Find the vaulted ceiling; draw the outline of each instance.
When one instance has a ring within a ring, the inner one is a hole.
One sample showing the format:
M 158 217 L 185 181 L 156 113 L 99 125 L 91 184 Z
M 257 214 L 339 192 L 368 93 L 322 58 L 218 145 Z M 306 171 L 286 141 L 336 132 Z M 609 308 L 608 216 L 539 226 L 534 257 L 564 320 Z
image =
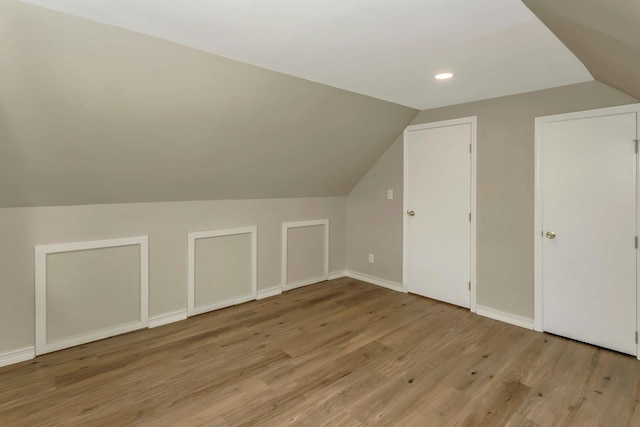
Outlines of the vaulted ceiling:
M 414 109 L 278 73 L 144 35 L 11 0 L 1 0 L 0 11 L 0 207 L 223 199 L 333 196 L 346 196 L 418 112 Z
M 31 3 L 160 38 L 276 71 L 415 108 L 424 109 L 530 91 L 592 80 L 586 69 L 550 31 L 518 0 L 399 0 L 387 1 L 351 0 L 25 0 Z M 435 81 L 433 75 L 444 71 L 453 71 L 456 80 L 444 83 Z
M 636 0 L 522 0 L 584 64 L 596 79 L 628 94 L 640 99 L 640 3 Z
M 0 207 L 134 202 L 346 195 L 422 108 L 429 108 L 593 80 L 583 63 L 519 0 L 401 0 L 382 2 L 366 0 L 97 0 L 2 0 L 0 8 Z M 614 73 L 594 65 L 553 22 L 567 25 L 570 8 L 561 13 L 552 3 L 578 8 L 571 0 L 526 0 L 528 5 L 562 38 L 603 82 Z M 435 72 L 455 72 L 452 80 L 434 81 Z M 624 90 L 635 76 L 627 77 L 614 86 Z M 611 36 L 626 41 L 638 33 L 629 32 Z M 596 12 L 598 0 L 584 0 Z

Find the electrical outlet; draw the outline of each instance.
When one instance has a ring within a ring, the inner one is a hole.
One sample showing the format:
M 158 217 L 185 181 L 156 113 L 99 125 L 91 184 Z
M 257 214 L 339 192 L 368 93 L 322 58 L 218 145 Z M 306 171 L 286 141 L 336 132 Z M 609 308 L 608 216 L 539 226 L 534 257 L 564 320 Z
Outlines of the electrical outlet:
M 374 254 L 370 253 L 368 256 L 368 262 L 370 263 L 374 263 Z
M 392 200 L 393 198 L 393 191 L 392 189 L 388 189 L 387 192 L 387 198 L 388 200 Z

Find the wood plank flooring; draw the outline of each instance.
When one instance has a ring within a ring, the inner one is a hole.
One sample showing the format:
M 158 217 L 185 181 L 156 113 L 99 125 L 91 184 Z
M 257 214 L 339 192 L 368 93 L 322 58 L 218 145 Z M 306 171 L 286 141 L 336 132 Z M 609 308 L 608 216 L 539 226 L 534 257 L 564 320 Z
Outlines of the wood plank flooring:
M 412 295 L 404 294 L 345 278 L 287 292 L 283 295 L 212 312 L 159 328 L 140 331 L 38 357 L 31 361 L 0 369 L 0 426 L 42 426 L 57 425 L 90 426 L 280 426 L 284 425 L 329 426 L 395 425 L 400 426 L 466 425 L 471 426 L 640 425 L 640 362 L 629 356 L 480 317 L 464 309 Z

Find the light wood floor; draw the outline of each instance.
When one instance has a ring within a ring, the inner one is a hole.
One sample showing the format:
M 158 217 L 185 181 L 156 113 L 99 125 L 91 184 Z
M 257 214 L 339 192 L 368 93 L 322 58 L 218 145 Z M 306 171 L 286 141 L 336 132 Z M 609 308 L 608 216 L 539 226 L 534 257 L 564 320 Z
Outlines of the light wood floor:
M 299 425 L 322 426 L 395 425 L 399 426 L 476 425 L 548 426 L 557 425 L 640 426 L 640 362 L 634 358 L 551 335 L 538 333 L 471 314 L 466 310 L 417 296 L 399 293 L 350 279 L 341 279 L 288 292 L 284 295 L 225 309 L 159 328 L 141 331 L 42 356 L 32 361 L 0 369 L 0 426 L 82 425 L 217 426 Z

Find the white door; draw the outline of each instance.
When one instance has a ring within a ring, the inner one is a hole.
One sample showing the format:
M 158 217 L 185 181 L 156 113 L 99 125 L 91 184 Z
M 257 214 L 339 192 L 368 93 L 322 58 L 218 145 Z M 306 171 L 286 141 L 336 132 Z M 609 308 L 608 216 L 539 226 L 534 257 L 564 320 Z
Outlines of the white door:
M 471 257 L 471 161 L 472 123 L 465 123 L 449 125 L 444 121 L 442 125 L 432 124 L 428 128 L 408 127 L 405 141 L 407 198 L 405 280 L 409 292 L 465 307 L 470 307 Z
M 541 132 L 540 147 L 540 181 L 542 197 L 542 231 L 537 238 L 541 239 L 542 257 L 542 326 L 545 331 L 630 354 L 636 354 L 636 250 L 635 246 L 636 226 L 636 156 L 634 148 L 637 126 L 635 112 L 544 123 L 537 130 Z

